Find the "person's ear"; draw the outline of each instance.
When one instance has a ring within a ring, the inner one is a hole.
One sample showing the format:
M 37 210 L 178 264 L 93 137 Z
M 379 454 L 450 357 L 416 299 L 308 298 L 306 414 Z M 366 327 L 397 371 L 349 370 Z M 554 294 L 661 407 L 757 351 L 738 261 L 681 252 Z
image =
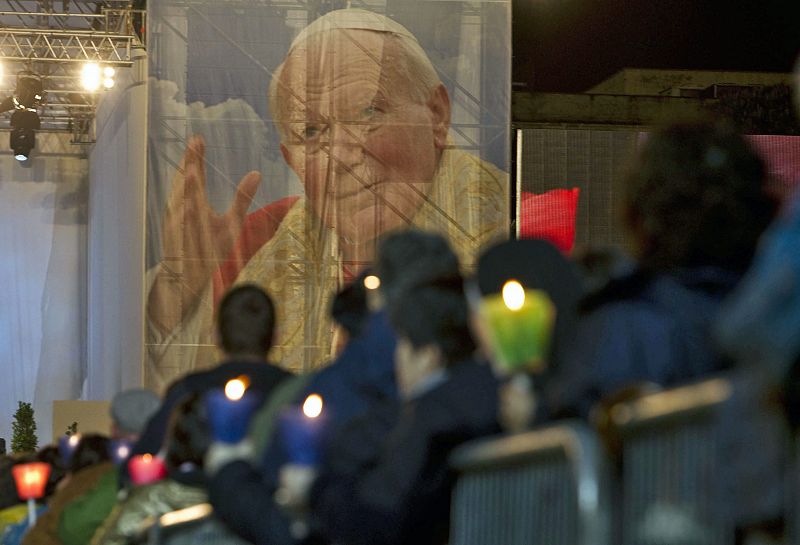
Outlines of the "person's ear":
M 427 105 L 431 112 L 435 146 L 442 150 L 447 144 L 447 138 L 449 131 L 451 115 L 450 101 L 448 92 L 445 86 L 440 83 L 434 88 L 428 101 Z

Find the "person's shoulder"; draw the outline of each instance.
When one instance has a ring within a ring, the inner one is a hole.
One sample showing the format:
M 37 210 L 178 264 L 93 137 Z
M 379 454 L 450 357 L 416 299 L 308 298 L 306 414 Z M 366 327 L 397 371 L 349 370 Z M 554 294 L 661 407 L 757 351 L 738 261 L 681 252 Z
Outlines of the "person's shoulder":
M 471 359 L 456 364 L 449 368 L 444 381 L 412 402 L 416 407 L 415 413 L 426 422 L 425 427 L 444 429 L 465 424 L 492 429 L 496 426 L 496 410 L 498 402 L 498 390 L 499 382 L 487 363 Z

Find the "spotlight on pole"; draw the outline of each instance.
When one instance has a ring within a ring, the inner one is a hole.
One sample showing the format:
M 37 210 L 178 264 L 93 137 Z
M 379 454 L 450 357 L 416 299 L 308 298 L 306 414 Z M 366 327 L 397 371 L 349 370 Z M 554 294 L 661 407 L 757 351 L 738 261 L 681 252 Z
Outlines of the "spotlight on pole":
M 92 92 L 97 91 L 100 87 L 102 81 L 101 74 L 101 68 L 96 62 L 89 62 L 85 64 L 84 63 L 81 74 L 81 83 L 85 90 Z

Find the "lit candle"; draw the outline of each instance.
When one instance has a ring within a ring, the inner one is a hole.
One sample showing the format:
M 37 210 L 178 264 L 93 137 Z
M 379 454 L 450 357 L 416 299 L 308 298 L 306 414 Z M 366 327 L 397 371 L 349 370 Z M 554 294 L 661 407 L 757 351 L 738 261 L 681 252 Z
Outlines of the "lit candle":
M 29 526 L 36 524 L 36 509 L 35 500 L 43 497 L 51 468 L 49 464 L 41 462 L 35 462 L 24 464 L 18 464 L 12 467 L 12 474 L 14 478 L 19 498 L 27 501 L 28 505 Z
M 262 400 L 259 394 L 248 389 L 249 379 L 244 375 L 227 382 L 224 389 L 216 389 L 209 392 L 206 397 L 206 406 L 213 436 L 215 440 L 227 443 L 237 443 L 245 437 L 252 414 L 260 405 Z
M 116 439 L 109 442 L 109 454 L 113 462 L 117 465 L 123 464 L 128 458 L 130 456 L 132 445 L 130 441 L 125 439 Z
M 317 465 L 319 462 L 322 439 L 325 428 L 325 416 L 323 412 L 323 398 L 317 394 L 311 394 L 306 399 L 301 408 L 294 406 L 286 410 L 281 414 L 280 423 L 281 432 L 290 462 L 302 465 Z
M 81 437 L 79 433 L 74 433 L 74 434 L 67 436 L 66 435 L 59 438 L 59 452 L 62 462 L 65 467 L 69 466 L 69 464 L 78 445 Z
M 366 289 L 371 290 L 375 290 L 379 288 L 381 284 L 380 278 L 374 275 L 369 275 L 364 278 L 363 283 Z
M 167 473 L 165 463 L 161 459 L 150 454 L 144 454 L 131 457 L 128 463 L 128 468 L 132 482 L 136 485 L 144 485 L 159 481 L 166 477 Z
M 541 372 L 546 360 L 555 317 L 555 307 L 545 292 L 537 290 L 526 290 L 517 280 L 510 280 L 503 286 L 502 293 L 487 296 L 482 299 L 479 313 L 488 336 L 495 362 L 506 370 L 512 372 L 524 369 Z

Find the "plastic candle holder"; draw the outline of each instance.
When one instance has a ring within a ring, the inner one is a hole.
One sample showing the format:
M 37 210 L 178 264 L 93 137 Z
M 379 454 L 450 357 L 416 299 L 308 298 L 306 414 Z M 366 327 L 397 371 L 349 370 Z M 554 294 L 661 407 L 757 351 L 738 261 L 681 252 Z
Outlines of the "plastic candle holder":
M 68 467 L 74 453 L 80 441 L 81 435 L 76 433 L 68 436 L 65 435 L 59 438 L 58 446 L 59 452 L 62 462 L 65 467 Z
M 12 471 L 19 497 L 24 500 L 43 498 L 51 468 L 49 464 L 41 462 L 32 462 L 34 463 L 20 464 L 13 466 Z
M 132 442 L 125 439 L 116 439 L 109 442 L 109 455 L 114 464 L 119 466 L 126 462 L 132 450 Z
M 484 297 L 481 302 L 480 314 L 489 338 L 496 362 L 510 373 L 525 370 L 540 372 L 544 367 L 548 353 L 555 317 L 555 307 L 545 292 L 537 290 L 526 290 L 517 282 L 509 280 L 504 287 L 502 293 Z
M 228 443 L 236 443 L 242 440 L 246 435 L 251 417 L 262 401 L 261 396 L 247 388 L 248 381 L 246 377 L 240 377 L 227 383 L 225 389 L 216 389 L 209 392 L 206 396 L 206 407 L 213 438 L 217 441 Z
M 132 482 L 136 485 L 143 485 L 148 484 L 162 480 L 167 476 L 167 471 L 164 462 L 159 458 L 150 454 L 132 456 L 128 463 L 128 469 Z
M 322 411 L 323 403 L 322 398 L 316 394 L 311 394 L 305 401 L 302 407 L 293 406 L 285 410 L 280 417 L 280 431 L 290 462 L 295 464 L 312 466 L 319 464 L 323 437 L 326 426 L 326 416 Z

